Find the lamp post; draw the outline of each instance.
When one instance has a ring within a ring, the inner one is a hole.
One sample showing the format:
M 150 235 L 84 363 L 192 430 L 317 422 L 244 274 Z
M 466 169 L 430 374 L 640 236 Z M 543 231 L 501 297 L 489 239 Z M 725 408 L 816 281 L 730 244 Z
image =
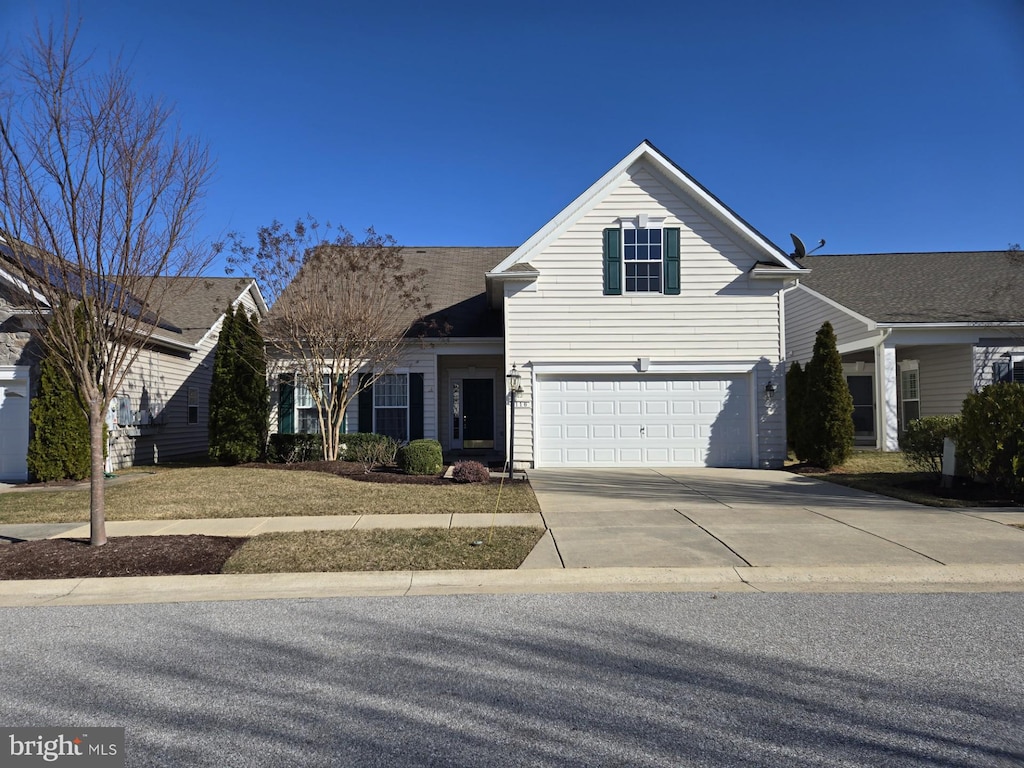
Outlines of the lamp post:
M 509 468 L 508 476 L 511 481 L 513 478 L 515 423 L 515 412 L 517 396 L 522 390 L 521 385 L 521 375 L 517 370 L 514 362 L 512 368 L 507 375 L 510 398 L 510 417 L 509 440 L 509 454 L 508 458 Z

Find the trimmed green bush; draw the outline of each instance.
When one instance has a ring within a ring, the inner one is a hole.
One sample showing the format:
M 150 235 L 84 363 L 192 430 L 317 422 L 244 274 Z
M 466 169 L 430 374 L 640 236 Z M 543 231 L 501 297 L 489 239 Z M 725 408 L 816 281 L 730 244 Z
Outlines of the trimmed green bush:
M 804 442 L 802 431 L 805 391 L 805 372 L 801 367 L 799 362 L 794 362 L 786 373 L 786 407 L 787 445 L 801 461 L 805 459 Z
M 958 452 L 968 463 L 973 473 L 982 476 L 994 484 L 1014 492 L 1024 489 L 1024 384 L 1001 382 L 983 388 L 979 392 L 968 395 L 963 404 L 961 417 Z
M 954 415 L 921 417 L 910 422 L 905 432 L 900 438 L 900 447 L 908 463 L 917 470 L 941 474 L 944 438 L 949 437 L 955 441 L 959 441 L 958 434 L 961 417 Z
M 323 449 L 320 434 L 277 433 L 270 435 L 267 460 L 274 463 L 298 463 L 310 461 L 319 461 L 323 459 Z
M 419 439 L 411 442 L 399 449 L 396 458 L 396 462 L 399 468 L 408 474 L 417 475 L 427 475 L 439 473 L 443 466 L 443 457 L 440 443 L 435 440 L 425 439 Z
M 214 361 L 210 393 L 209 434 L 209 454 L 211 459 L 230 464 L 255 461 L 265 453 L 267 442 L 269 407 L 269 390 L 267 382 L 265 346 L 257 326 L 249 317 L 242 306 L 228 308 L 221 329 Z
M 455 463 L 452 469 L 452 480 L 457 483 L 481 483 L 490 481 L 490 473 L 487 467 L 481 463 L 476 461 L 460 461 Z
M 49 359 L 43 359 L 40 371 L 39 393 L 30 403 L 30 419 L 33 429 L 27 452 L 27 466 L 33 477 L 43 482 L 67 479 L 80 480 L 89 476 L 91 467 L 90 436 L 88 419 L 70 382 Z
M 842 361 L 837 349 L 836 338 L 831 324 L 825 321 L 817 333 L 812 356 L 804 374 L 804 389 L 800 420 L 798 448 L 805 454 L 797 457 L 819 467 L 827 469 L 843 464 L 852 454 L 854 440 L 853 401 L 842 367 Z

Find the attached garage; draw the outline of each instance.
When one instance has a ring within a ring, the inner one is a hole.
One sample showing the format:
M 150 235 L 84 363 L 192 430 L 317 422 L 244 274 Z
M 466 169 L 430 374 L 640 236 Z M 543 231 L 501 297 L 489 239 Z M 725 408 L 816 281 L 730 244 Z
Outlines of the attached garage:
M 27 455 L 29 432 L 29 387 L 28 368 L 24 366 L 0 366 L 0 482 L 25 482 L 28 476 L 26 459 Z
M 724 375 L 713 374 L 685 375 L 538 375 L 536 385 L 537 466 L 607 467 L 612 466 L 754 467 L 754 425 L 751 407 L 751 373 Z

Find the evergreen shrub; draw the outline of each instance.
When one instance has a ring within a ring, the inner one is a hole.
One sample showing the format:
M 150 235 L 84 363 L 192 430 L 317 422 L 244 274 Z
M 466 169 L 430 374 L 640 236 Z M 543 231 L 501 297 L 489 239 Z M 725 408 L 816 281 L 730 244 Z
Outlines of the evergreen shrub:
M 27 463 L 29 471 L 36 480 L 44 482 L 67 479 L 80 480 L 89 476 L 91 467 L 90 435 L 88 419 L 70 382 L 51 360 L 43 359 L 40 371 L 39 392 L 30 405 L 30 419 L 33 429 L 27 452 Z
M 439 473 L 443 466 L 443 458 L 441 444 L 435 440 L 427 439 L 421 439 L 412 441 L 398 450 L 396 458 L 396 462 L 399 468 L 408 474 L 417 475 L 427 475 Z
M 801 459 L 826 469 L 843 464 L 852 454 L 854 438 L 853 401 L 843 370 L 834 332 L 830 323 L 825 321 L 817 333 L 812 356 L 804 373 L 803 405 L 797 434 L 799 439 L 798 446 L 805 455 Z
M 999 382 L 967 396 L 962 407 L 958 447 L 958 454 L 965 459 L 974 473 L 982 476 L 994 484 L 1013 492 L 1024 490 L 1024 383 Z
M 960 422 L 960 417 L 955 415 L 921 417 L 910 422 L 906 430 L 899 440 L 901 449 L 907 462 L 916 469 L 927 472 L 941 473 L 944 443 L 944 438 L 948 437 L 959 443 L 958 435 Z

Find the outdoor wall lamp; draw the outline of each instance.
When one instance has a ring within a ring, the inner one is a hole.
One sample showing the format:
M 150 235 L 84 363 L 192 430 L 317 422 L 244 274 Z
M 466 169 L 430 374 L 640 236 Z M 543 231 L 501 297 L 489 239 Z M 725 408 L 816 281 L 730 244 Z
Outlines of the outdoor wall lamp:
M 769 397 L 773 397 L 777 389 L 777 387 L 774 381 L 769 381 L 765 386 L 765 394 Z

